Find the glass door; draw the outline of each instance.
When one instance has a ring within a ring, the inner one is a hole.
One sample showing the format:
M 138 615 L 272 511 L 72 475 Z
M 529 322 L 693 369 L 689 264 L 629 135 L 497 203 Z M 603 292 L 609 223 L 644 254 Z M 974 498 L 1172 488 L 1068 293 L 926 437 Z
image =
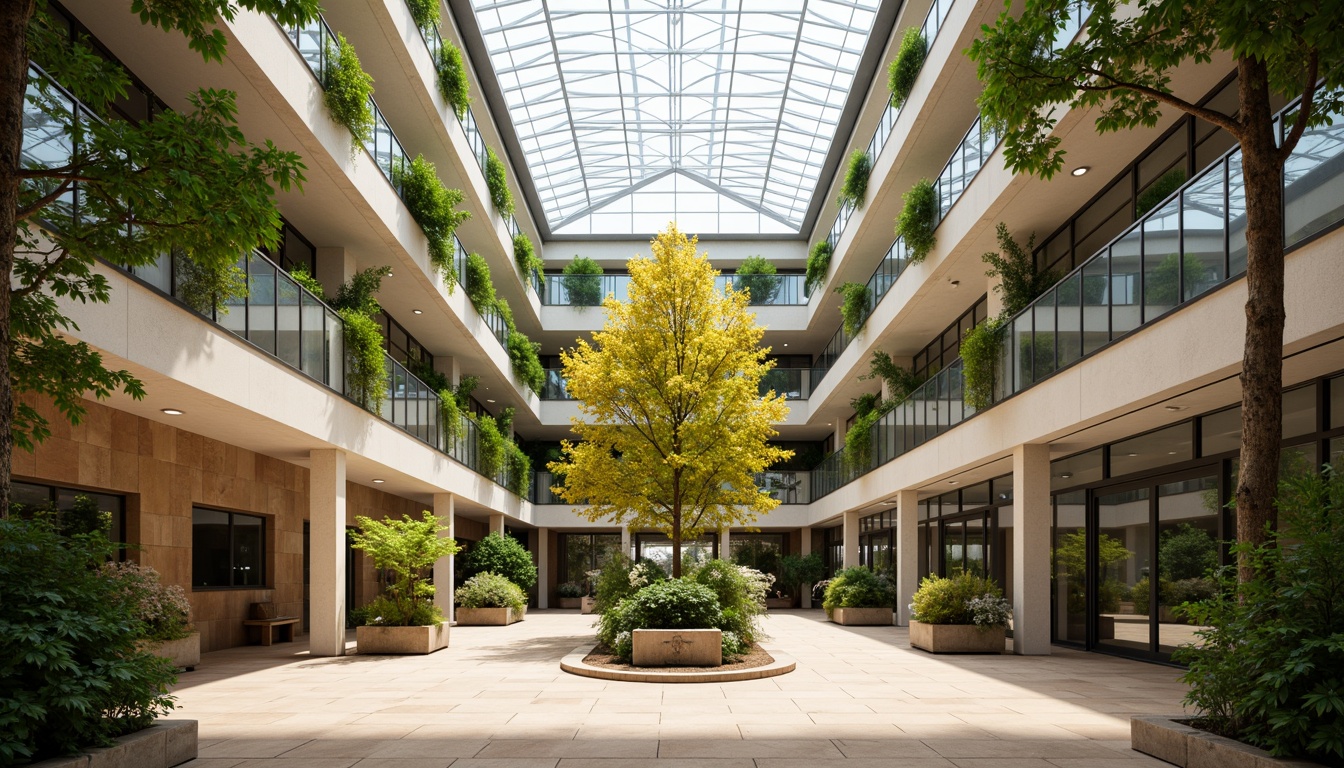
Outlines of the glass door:
M 1148 653 L 1151 646 L 1151 493 L 1148 487 L 1134 489 L 1097 495 L 1095 505 L 1097 522 L 1093 544 L 1096 580 L 1095 620 L 1097 646 Z
M 1220 564 L 1219 529 L 1222 505 L 1216 476 L 1206 476 L 1159 485 L 1157 491 L 1157 550 L 1156 641 L 1158 653 L 1171 654 L 1178 646 L 1196 641 L 1195 633 L 1200 627 L 1192 625 L 1180 610 L 1181 603 L 1200 601 L 1216 594 L 1216 583 L 1209 576 L 1209 571 Z

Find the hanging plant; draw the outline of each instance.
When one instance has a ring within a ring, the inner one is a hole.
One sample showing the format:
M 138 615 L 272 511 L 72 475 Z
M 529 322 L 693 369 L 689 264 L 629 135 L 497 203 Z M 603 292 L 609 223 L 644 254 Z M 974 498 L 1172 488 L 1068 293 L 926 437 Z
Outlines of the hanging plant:
M 904 206 L 898 218 L 896 226 L 896 235 L 904 241 L 909 262 L 913 264 L 921 263 L 932 251 L 936 245 L 935 231 L 938 223 L 938 201 L 933 182 L 926 178 L 916 183 L 914 187 L 903 196 Z
M 206 264 L 174 251 L 173 257 L 174 269 L 174 296 L 202 315 L 221 315 L 229 313 L 229 305 L 233 300 L 245 297 L 250 293 L 246 272 L 238 266 L 238 262 Z
M 405 0 L 406 4 L 417 27 L 422 30 L 431 30 L 437 28 L 440 20 L 440 0 Z
M 349 396 L 370 412 L 377 413 L 386 399 L 388 382 L 382 332 L 377 322 L 367 315 L 354 309 L 340 309 L 338 312 L 344 323 L 344 344 L 348 361 L 346 379 L 346 389 Z
M 477 425 L 479 470 L 482 475 L 492 478 L 499 474 L 500 470 L 504 467 L 507 455 L 506 441 L 495 419 L 487 414 L 481 414 L 476 417 Z
M 440 94 L 460 120 L 466 116 L 470 103 L 470 86 L 463 54 L 455 44 L 448 40 L 444 40 L 436 61 L 436 67 Z
M 845 437 L 844 464 L 853 472 L 861 473 L 871 468 L 873 456 L 873 445 L 872 428 L 880 418 L 883 412 L 880 408 L 873 407 L 866 412 L 858 415 L 847 431 Z
M 871 293 L 866 284 L 851 282 L 846 282 L 834 290 L 843 295 L 841 310 L 843 326 L 846 336 L 855 337 L 863 327 L 870 311 Z
M 981 259 L 991 267 L 985 274 L 992 278 L 1000 278 L 993 290 L 1003 296 L 1003 316 L 1013 316 L 1058 282 L 1058 274 L 1051 270 L 1039 271 L 1032 253 L 1035 237 L 1033 233 L 1024 249 L 1013 239 L 1005 223 L 1000 222 L 995 230 L 1001 252 L 986 252 Z
M 544 264 L 537 255 L 530 239 L 525 233 L 518 233 L 513 239 L 515 261 L 523 276 L 524 283 L 531 286 L 531 277 L 535 276 L 538 281 L 542 280 Z
M 928 47 L 927 41 L 921 29 L 917 27 L 911 27 L 904 32 L 897 55 L 889 67 L 889 85 L 892 106 L 900 109 L 908 98 L 927 57 Z
M 489 265 L 483 257 L 476 253 L 468 253 L 466 260 L 464 286 L 469 299 L 478 312 L 483 314 L 489 310 L 497 308 L 498 301 L 492 280 Z
M 354 47 L 339 33 L 335 44 L 327 41 L 325 50 L 326 64 L 323 73 L 324 102 L 333 119 L 347 127 L 352 135 L 352 154 L 372 139 L 375 118 L 370 100 L 373 93 L 373 78 L 363 70 Z
M 602 268 L 596 261 L 589 258 L 576 255 L 572 261 L 564 267 L 561 282 L 571 306 L 595 306 L 601 303 L 603 297 L 601 283 Z
M 530 341 L 526 335 L 512 327 L 511 322 L 508 336 L 507 349 L 514 374 L 534 392 L 539 394 L 543 390 L 545 379 L 545 371 L 540 362 L 538 354 L 541 345 Z
M 496 154 L 493 149 L 487 148 L 487 158 L 485 172 L 488 190 L 493 205 L 500 214 L 506 217 L 511 215 L 514 211 L 514 200 L 508 185 L 507 170 L 505 165 Z
M 977 410 L 988 407 L 993 400 L 997 362 L 1000 355 L 1002 320 L 995 317 L 966 333 L 961 342 L 960 353 L 963 363 L 963 399 L 965 404 Z
M 394 166 L 393 181 L 412 216 L 419 223 L 427 238 L 429 260 L 451 294 L 459 279 L 454 262 L 454 247 L 453 238 L 456 228 L 464 221 L 470 218 L 470 212 L 457 209 L 465 197 L 460 190 L 447 188 L 438 177 L 435 166 L 418 154 L 405 168 Z
M 872 159 L 865 150 L 856 150 L 850 155 L 848 168 L 842 185 L 837 203 L 841 207 L 849 205 L 856 209 L 860 209 L 864 206 L 868 184 L 872 168 Z
M 892 403 L 903 401 L 924 382 L 911 371 L 897 364 L 887 352 L 878 350 L 871 355 L 869 366 L 869 373 L 858 376 L 859 380 L 881 380 L 886 384 L 888 392 L 888 401 Z
M 320 300 L 330 304 L 325 295 L 323 285 L 313 276 L 308 271 L 306 267 L 302 265 L 297 265 L 289 273 L 290 277 Z
M 753 305 L 771 304 L 780 290 L 781 282 L 776 277 L 777 270 L 773 263 L 761 256 L 748 256 L 736 270 L 732 286 L 735 290 L 748 292 L 749 296 L 749 303 Z
M 532 473 L 531 468 L 531 460 L 523 450 L 513 441 L 508 441 L 507 448 L 508 489 L 520 497 L 526 497 L 529 491 Z
M 813 290 L 825 283 L 833 248 L 829 240 L 821 240 L 811 248 L 806 265 L 805 292 L 810 295 Z

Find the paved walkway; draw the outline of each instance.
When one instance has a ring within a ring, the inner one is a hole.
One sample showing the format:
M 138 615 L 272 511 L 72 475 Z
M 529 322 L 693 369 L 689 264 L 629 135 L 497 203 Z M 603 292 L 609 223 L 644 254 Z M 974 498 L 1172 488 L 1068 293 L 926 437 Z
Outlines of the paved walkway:
M 1184 689 L 1174 668 L 1055 648 L 1052 657 L 935 656 L 910 649 L 905 630 L 893 627 L 846 628 L 827 623 L 820 611 L 774 611 L 767 621 L 767 646 L 795 656 L 799 667 L 791 674 L 765 680 L 705 685 L 666 685 L 599 681 L 561 673 L 558 660 L 591 637 L 591 617 L 565 612 L 532 612 L 521 625 L 453 628 L 450 648 L 427 657 L 308 657 L 304 642 L 206 653 L 197 671 L 184 674 L 177 688 L 178 716 L 200 720 L 200 757 L 191 768 L 527 768 L 822 768 L 1134 768 L 1167 765 L 1129 750 L 1129 714 L 1179 713 Z

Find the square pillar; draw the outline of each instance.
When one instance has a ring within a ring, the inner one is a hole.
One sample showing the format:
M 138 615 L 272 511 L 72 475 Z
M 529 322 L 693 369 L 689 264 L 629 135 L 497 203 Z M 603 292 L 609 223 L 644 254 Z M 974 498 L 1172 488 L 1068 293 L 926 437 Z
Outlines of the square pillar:
M 505 514 L 492 511 L 489 518 L 489 529 L 488 533 L 499 533 L 501 536 L 505 534 Z
M 897 625 L 908 626 L 910 619 L 910 605 L 912 596 L 918 588 L 918 549 L 917 545 L 918 519 L 918 493 L 915 489 L 900 491 L 897 496 L 896 572 L 897 602 Z
M 620 533 L 621 537 L 621 551 L 626 558 L 633 560 L 634 558 L 632 547 L 632 533 L 628 527 L 623 526 Z
M 1050 635 L 1050 555 L 1049 536 L 1051 524 L 1049 445 L 1045 444 L 1017 445 L 1013 451 L 1013 486 L 1014 490 L 1013 519 L 1013 651 L 1020 655 L 1047 655 L 1051 654 Z
M 315 255 L 316 277 L 322 285 L 328 296 L 335 296 L 340 286 L 358 271 L 354 254 L 342 247 L 317 247 Z
M 845 511 L 843 518 L 843 558 L 842 562 L 844 569 L 860 565 L 859 550 L 859 510 Z
M 309 514 L 310 528 L 310 654 L 316 656 L 342 656 L 345 652 L 346 607 L 345 602 L 346 568 L 346 456 L 343 451 L 332 449 L 310 450 Z
M 806 557 L 812 553 L 812 527 L 803 527 L 800 532 L 800 555 Z M 812 608 L 811 593 L 811 584 L 803 585 L 803 594 L 800 595 L 800 606 L 803 608 Z
M 726 527 L 720 530 L 719 545 L 718 549 L 719 553 L 718 555 L 719 559 L 730 560 L 730 530 Z
M 450 624 L 454 619 L 455 556 L 451 555 L 436 561 L 433 568 L 433 576 L 436 589 L 434 601 Z M 453 537 L 455 523 L 455 496 L 451 493 L 436 493 L 433 497 L 433 513 L 447 529 L 439 533 L 440 537 Z
M 538 571 L 537 598 L 539 610 L 549 608 L 549 595 L 550 591 L 549 576 L 549 549 L 550 531 L 545 528 L 536 529 L 537 541 L 536 557 Z

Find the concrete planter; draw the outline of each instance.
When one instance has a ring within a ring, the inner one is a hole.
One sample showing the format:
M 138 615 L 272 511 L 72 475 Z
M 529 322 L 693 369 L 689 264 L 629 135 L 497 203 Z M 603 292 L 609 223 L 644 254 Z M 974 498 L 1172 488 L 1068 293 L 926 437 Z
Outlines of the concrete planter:
M 1206 732 L 1165 716 L 1137 716 L 1131 718 L 1131 746 L 1135 750 L 1184 768 L 1299 768 L 1321 765 L 1311 761 L 1274 758 L 1265 751 L 1238 741 Z
M 389 626 L 361 626 L 356 629 L 357 652 L 362 655 L 406 654 L 411 655 L 425 655 L 447 647 L 449 643 L 449 624 L 444 623 L 437 625 L 432 625 L 401 627 Z
M 580 599 L 580 606 L 581 614 L 591 614 L 595 612 L 595 597 L 585 596 Z
M 198 754 L 198 737 L 197 720 L 168 720 L 157 720 L 155 725 L 117 739 L 115 746 L 91 749 L 78 755 L 51 759 L 30 765 L 31 768 L 169 768 L 194 760 Z
M 457 607 L 456 612 L 456 621 L 459 626 L 503 626 L 522 621 L 525 615 L 525 609 L 521 611 L 509 607 L 497 608 L 475 608 Z
M 718 629 L 639 629 L 632 632 L 632 661 L 634 666 L 722 666 L 722 632 Z
M 579 597 L 557 597 L 558 608 L 563 609 L 579 609 L 583 598 Z
M 1005 627 L 983 629 L 975 625 L 941 625 L 927 624 L 911 620 L 909 628 L 910 646 L 934 653 L 1003 653 L 1005 646 Z
M 782 598 L 768 598 L 764 601 L 767 609 L 787 609 L 793 607 L 793 597 L 784 597 Z
M 890 607 L 867 608 L 836 608 L 832 610 L 830 619 L 835 623 L 847 626 L 888 626 L 893 624 L 893 611 Z
M 159 643 L 145 643 L 141 645 L 143 649 L 168 660 L 179 670 L 193 671 L 200 662 L 200 632 L 193 632 L 188 637 Z

